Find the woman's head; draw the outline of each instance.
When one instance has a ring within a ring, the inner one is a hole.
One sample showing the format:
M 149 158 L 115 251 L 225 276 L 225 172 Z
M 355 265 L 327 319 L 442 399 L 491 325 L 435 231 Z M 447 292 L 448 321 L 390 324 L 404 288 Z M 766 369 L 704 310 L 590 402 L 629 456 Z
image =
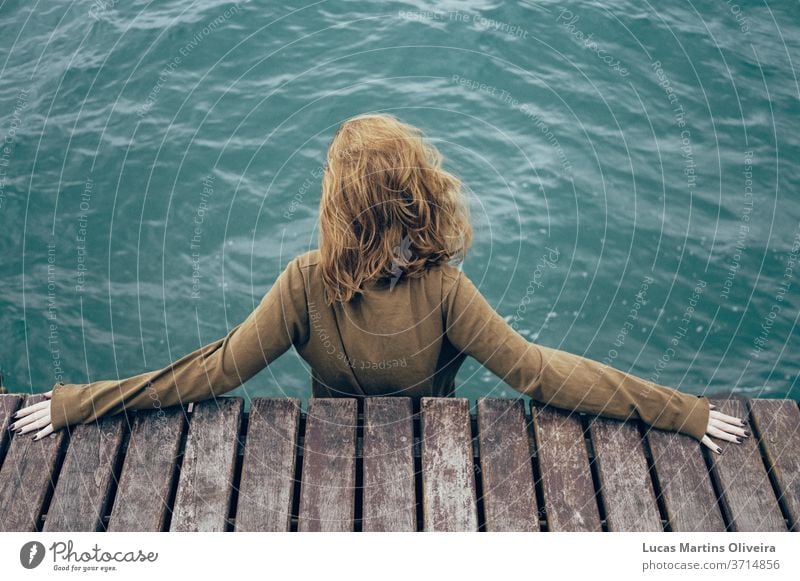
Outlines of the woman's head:
M 327 302 L 348 301 L 358 292 L 365 281 L 388 277 L 418 277 L 429 267 L 454 259 L 462 260 L 471 242 L 472 234 L 467 203 L 463 198 L 458 178 L 442 169 L 440 153 L 434 146 L 426 142 L 420 130 L 387 114 L 365 114 L 346 120 L 338 129 L 328 148 L 325 170 L 323 174 L 320 213 L 320 257 Z

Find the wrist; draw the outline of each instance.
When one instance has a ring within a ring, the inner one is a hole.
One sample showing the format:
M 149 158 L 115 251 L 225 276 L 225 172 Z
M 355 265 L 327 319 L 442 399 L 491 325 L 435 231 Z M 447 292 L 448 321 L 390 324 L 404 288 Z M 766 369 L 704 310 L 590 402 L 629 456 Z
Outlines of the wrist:
M 65 384 L 62 382 L 58 382 L 53 385 L 52 394 L 50 401 L 51 421 L 54 431 L 59 430 L 67 426 L 83 423 L 86 417 L 83 385 L 77 384 Z

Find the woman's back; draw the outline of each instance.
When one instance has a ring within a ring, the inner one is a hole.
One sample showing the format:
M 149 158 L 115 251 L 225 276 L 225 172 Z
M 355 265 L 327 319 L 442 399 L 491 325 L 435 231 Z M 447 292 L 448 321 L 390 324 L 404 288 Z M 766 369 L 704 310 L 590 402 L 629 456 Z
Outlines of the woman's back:
M 459 270 L 448 264 L 431 267 L 421 277 L 405 278 L 401 275 L 395 278 L 369 281 L 363 285 L 363 292 L 348 302 L 327 306 L 324 299 L 324 288 L 319 266 L 319 251 L 315 249 L 297 257 L 297 263 L 302 274 L 304 289 L 296 296 L 305 296 L 308 330 L 295 345 L 298 352 L 309 364 L 312 370 L 312 392 L 315 397 L 328 397 L 368 395 L 453 396 L 455 375 L 465 356 L 448 341 L 445 329 L 447 297 L 461 274 Z M 302 305 L 298 306 L 294 313 L 301 315 Z

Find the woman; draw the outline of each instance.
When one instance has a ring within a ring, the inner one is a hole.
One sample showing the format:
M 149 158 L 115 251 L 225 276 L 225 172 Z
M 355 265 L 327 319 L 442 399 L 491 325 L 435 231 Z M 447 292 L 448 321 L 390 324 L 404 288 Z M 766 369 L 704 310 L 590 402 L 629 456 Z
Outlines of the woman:
M 709 436 L 735 442 L 749 435 L 742 420 L 711 409 L 708 399 L 664 387 L 572 353 L 528 342 L 494 311 L 467 276 L 449 262 L 462 260 L 473 236 L 458 179 L 442 169 L 440 152 L 425 141 L 421 131 L 386 114 L 353 117 L 340 126 L 328 149 L 320 206 L 320 246 L 291 260 L 252 313 L 224 337 L 189 353 L 162 369 L 119 380 L 102 380 L 87 384 L 56 384 L 44 401 L 19 410 L 12 428 L 22 435 L 36 430 L 35 440 L 72 424 L 93 422 L 99 417 L 128 410 L 158 408 L 211 398 L 236 388 L 293 346 L 311 366 L 313 397 L 406 396 L 453 396 L 455 373 L 469 354 L 517 390 L 550 405 L 619 419 L 638 418 L 653 427 L 685 433 L 721 454 L 721 449 Z

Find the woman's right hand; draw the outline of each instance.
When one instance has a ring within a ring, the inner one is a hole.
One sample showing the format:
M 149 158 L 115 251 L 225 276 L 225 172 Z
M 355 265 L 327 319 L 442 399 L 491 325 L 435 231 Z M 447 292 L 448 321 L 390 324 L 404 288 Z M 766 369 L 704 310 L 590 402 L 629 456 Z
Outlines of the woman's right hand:
M 51 404 L 52 390 L 43 394 L 47 400 L 19 409 L 12 417 L 16 421 L 8 427 L 16 434 L 21 435 L 29 433 L 32 431 L 39 430 L 37 434 L 32 439 L 39 440 L 50 434 L 54 431 L 51 421 Z
M 722 448 L 715 443 L 709 436 L 713 436 L 721 439 L 739 444 L 742 437 L 750 437 L 751 433 L 743 428 L 747 425 L 740 418 L 734 417 L 715 410 L 716 405 L 710 404 L 709 420 L 706 430 L 706 434 L 702 439 L 702 443 L 718 454 L 722 454 Z

